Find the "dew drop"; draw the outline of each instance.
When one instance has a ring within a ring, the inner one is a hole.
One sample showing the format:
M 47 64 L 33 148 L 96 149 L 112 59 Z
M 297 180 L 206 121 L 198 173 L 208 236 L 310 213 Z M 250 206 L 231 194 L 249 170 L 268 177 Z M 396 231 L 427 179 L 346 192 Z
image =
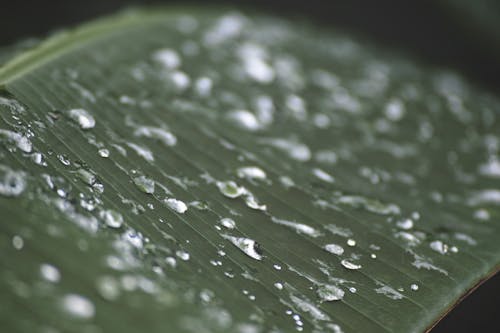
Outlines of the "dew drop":
M 79 124 L 80 128 L 83 129 L 90 129 L 95 127 L 95 119 L 90 113 L 83 109 L 72 109 L 67 112 L 69 117 L 74 121 Z
M 77 172 L 78 177 L 86 184 L 90 186 L 92 186 L 96 181 L 96 176 L 92 173 L 84 169 L 79 169 Z
M 448 251 L 448 245 L 439 240 L 435 240 L 437 241 L 432 241 L 430 244 L 430 248 L 435 251 L 441 254 L 446 254 Z
M 12 239 L 12 243 L 13 247 L 17 250 L 21 250 L 24 246 L 24 242 L 23 238 L 17 235 L 15 235 Z
M 238 186 L 235 182 L 231 181 L 229 181 L 219 182 L 221 181 L 217 182 L 217 186 L 222 194 L 227 197 L 232 198 L 236 198 L 246 193 L 246 192 L 245 188 L 241 187 Z
M 347 241 L 347 245 L 351 247 L 357 246 L 356 245 L 356 241 L 353 239 L 348 239 Z
M 105 276 L 98 278 L 96 285 L 97 290 L 103 299 L 110 301 L 116 300 L 120 295 L 120 285 L 118 281 L 114 278 L 110 276 Z
M 177 139 L 175 135 L 168 131 L 164 129 L 157 127 L 143 126 L 139 126 L 134 132 L 135 137 L 145 137 L 158 140 L 166 146 L 168 147 L 176 145 Z
M 413 221 L 410 219 L 406 219 L 396 222 L 396 225 L 401 229 L 408 230 L 412 228 L 413 228 Z
M 0 165 L 0 195 L 11 197 L 16 197 L 22 194 L 26 187 L 26 183 L 25 174 L 19 171 L 15 171 L 6 166 Z
M 236 225 L 235 221 L 233 219 L 229 218 L 223 218 L 220 220 L 220 224 L 226 228 L 229 229 L 234 229 Z
M 318 287 L 317 292 L 318 295 L 322 301 L 334 301 L 341 300 L 344 296 L 345 292 L 341 289 L 333 285 L 322 285 Z
M 42 264 L 40 267 L 40 273 L 42 277 L 46 280 L 50 282 L 55 283 L 59 282 L 60 278 L 60 273 L 58 269 L 52 265 L 48 264 Z
M 176 256 L 182 260 L 184 261 L 188 261 L 190 258 L 190 254 L 187 252 L 182 250 L 178 250 L 177 252 L 176 250 Z
M 350 261 L 346 259 L 343 259 L 341 262 L 342 266 L 350 270 L 356 270 L 361 268 L 362 266 L 358 264 L 353 263 Z
M 108 149 L 102 148 L 98 150 L 98 153 L 100 157 L 106 158 L 110 156 L 110 151 Z
M 2 129 L 0 129 L 0 138 L 2 137 L 16 145 L 16 147 L 23 151 L 23 152 L 30 153 L 32 150 L 32 144 L 30 140 L 25 136 L 13 131 Z
M 329 252 L 336 255 L 341 255 L 344 253 L 344 249 L 342 246 L 335 244 L 331 243 L 333 244 L 328 244 L 324 246 L 324 249 Z
M 226 235 L 222 235 L 222 237 L 228 240 L 234 245 L 240 249 L 243 252 L 250 257 L 257 260 L 262 260 L 263 258 L 258 243 L 251 239 L 243 237 L 237 237 Z
M 187 205 L 182 201 L 174 198 L 168 198 L 163 201 L 167 204 L 168 208 L 169 207 L 178 213 L 182 214 L 185 213 L 188 209 Z
M 145 176 L 134 177 L 133 181 L 139 190 L 147 194 L 153 194 L 155 190 L 155 181 Z
M 274 285 L 278 290 L 282 290 L 284 287 L 282 283 L 278 282 L 274 283 Z
M 237 172 L 238 177 L 242 178 L 253 179 L 263 180 L 266 179 L 266 174 L 261 168 L 253 166 L 249 166 L 251 167 L 243 167 L 238 169 Z
M 181 64 L 181 60 L 178 54 L 175 50 L 169 49 L 163 49 L 156 51 L 153 55 L 153 59 L 161 64 L 165 67 L 169 69 L 173 69 L 179 67 Z
M 123 224 L 123 218 L 121 214 L 114 210 L 105 210 L 100 212 L 100 216 L 108 227 L 116 229 L 121 227 Z
M 249 131 L 255 131 L 260 130 L 262 126 L 257 118 L 252 112 L 245 110 L 236 110 L 228 113 L 227 116 L 228 119 L 241 128 L 245 129 Z
M 411 284 L 410 288 L 412 289 L 410 290 L 417 291 L 419 288 L 420 287 L 416 284 Z
M 83 319 L 89 319 L 93 317 L 95 313 L 95 309 L 94 305 L 91 301 L 84 297 L 80 295 L 74 294 L 68 294 L 63 297 L 62 301 L 62 305 L 64 309 L 71 315 L 78 318 Z

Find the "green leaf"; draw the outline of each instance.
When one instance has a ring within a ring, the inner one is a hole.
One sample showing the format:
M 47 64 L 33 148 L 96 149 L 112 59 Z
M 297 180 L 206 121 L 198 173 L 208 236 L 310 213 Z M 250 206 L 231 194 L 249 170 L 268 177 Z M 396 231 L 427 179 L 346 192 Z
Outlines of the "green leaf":
M 457 74 L 427 68 L 337 33 L 300 23 L 262 16 L 212 10 L 165 10 L 123 13 L 50 38 L 32 50 L 16 56 L 0 70 L 1 95 L 0 100 L 0 198 L 1 222 L 0 320 L 2 331 L 17 332 L 292 332 L 422 332 L 430 327 L 474 286 L 498 270 L 500 259 L 500 224 L 499 99 L 473 88 Z

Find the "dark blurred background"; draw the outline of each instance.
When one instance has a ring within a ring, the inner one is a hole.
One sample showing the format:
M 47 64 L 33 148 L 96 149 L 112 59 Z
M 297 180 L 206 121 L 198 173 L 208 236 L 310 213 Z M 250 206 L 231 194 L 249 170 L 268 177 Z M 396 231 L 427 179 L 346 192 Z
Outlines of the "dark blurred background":
M 421 0 L 411 1 L 389 0 L 277 0 L 197 1 L 82 0 L 18 1 L 0 0 L 0 48 L 29 37 L 42 37 L 54 30 L 69 26 L 131 6 L 162 3 L 179 5 L 197 3 L 206 4 L 224 4 L 236 7 L 240 6 L 280 15 L 305 19 L 340 30 L 407 56 L 427 65 L 450 68 L 462 73 L 471 82 L 498 95 L 500 91 L 500 0 Z M 454 332 L 499 332 L 496 318 L 500 313 L 500 275 L 496 275 L 464 301 L 436 326 L 432 333 Z

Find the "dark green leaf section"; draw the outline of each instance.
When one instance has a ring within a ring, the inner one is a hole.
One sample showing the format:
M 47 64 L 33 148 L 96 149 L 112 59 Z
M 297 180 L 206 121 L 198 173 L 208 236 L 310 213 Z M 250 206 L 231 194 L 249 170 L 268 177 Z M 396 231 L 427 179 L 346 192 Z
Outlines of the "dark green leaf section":
M 333 32 L 271 18 L 228 12 L 204 11 L 194 14 L 166 10 L 153 13 L 140 12 L 109 18 L 56 37 L 19 56 L 0 69 L 0 138 L 2 142 L 0 180 L 1 237 L 0 322 L 4 331 L 165 332 L 423 332 L 473 286 L 499 267 L 500 144 L 498 115 L 500 106 L 498 99 L 475 90 L 455 74 L 427 69 L 388 55 Z

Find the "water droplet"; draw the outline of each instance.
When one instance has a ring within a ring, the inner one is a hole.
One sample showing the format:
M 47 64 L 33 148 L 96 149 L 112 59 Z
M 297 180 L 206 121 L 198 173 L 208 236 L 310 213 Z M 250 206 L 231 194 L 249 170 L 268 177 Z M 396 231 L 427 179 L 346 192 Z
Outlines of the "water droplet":
M 417 291 L 419 288 L 420 287 L 416 284 L 411 284 L 410 288 L 412 289 L 410 290 Z
M 62 305 L 65 310 L 71 315 L 78 318 L 85 319 L 89 319 L 93 317 L 95 313 L 95 309 L 94 305 L 91 301 L 84 297 L 80 295 L 74 294 L 68 294 L 63 297 L 62 301 Z
M 21 150 L 26 153 L 30 153 L 32 150 L 32 144 L 30 140 L 25 136 L 13 131 L 2 129 L 0 129 L 0 138 L 2 137 L 11 142 L 15 144 L 17 148 Z
M 344 252 L 344 250 L 342 246 L 335 244 L 328 244 L 324 246 L 324 249 L 329 252 L 336 255 L 342 255 Z
M 198 79 L 197 79 L 195 83 L 195 88 L 197 93 L 201 96 L 206 97 L 210 95 L 212 90 L 213 83 L 211 79 L 207 77 L 202 77 Z
M 263 257 L 260 250 L 260 246 L 253 240 L 248 238 L 242 237 L 237 237 L 226 235 L 222 235 L 222 237 L 228 240 L 234 245 L 237 247 L 247 255 L 252 258 L 257 260 L 261 260 L 264 258 Z
M 55 283 L 59 282 L 60 278 L 60 273 L 58 269 L 52 265 L 48 264 L 42 264 L 40 267 L 40 273 L 42 277 L 46 280 L 50 282 Z
M 252 112 L 245 110 L 236 110 L 228 113 L 226 117 L 236 125 L 244 129 L 251 131 L 256 131 L 262 128 L 262 125 L 257 118 Z
M 154 161 L 154 157 L 152 151 L 147 148 L 143 146 L 138 145 L 130 142 L 127 142 L 126 145 L 136 152 L 136 154 L 140 156 L 146 160 L 150 162 L 152 162 Z M 127 153 L 123 154 L 126 155 L 126 154 Z
M 309 161 L 311 158 L 311 151 L 309 147 L 304 144 L 299 142 L 295 140 L 288 139 L 274 138 L 270 138 L 268 139 L 260 139 L 259 141 L 265 144 L 267 144 L 280 150 L 288 154 L 289 157 L 295 160 L 303 162 Z
M 110 151 L 108 149 L 102 148 L 98 150 L 99 157 L 100 156 L 104 158 L 106 158 L 110 156 Z
M 266 62 L 267 53 L 263 46 L 252 43 L 244 43 L 238 50 L 238 54 L 243 65 L 246 75 L 257 82 L 266 84 L 271 82 L 274 80 L 275 74 L 274 69 Z
M 237 172 L 238 177 L 242 178 L 253 179 L 257 179 L 262 180 L 266 179 L 266 173 L 261 169 L 258 167 L 252 166 L 250 167 L 243 167 L 238 169 Z
M 208 210 L 209 208 L 208 204 L 206 202 L 198 201 L 193 201 L 189 203 L 189 206 L 193 207 L 198 210 L 205 211 L 203 210 Z
M 168 198 L 163 201 L 169 206 L 169 207 L 177 212 L 182 214 L 186 212 L 188 209 L 187 205 L 182 201 L 174 198 Z
M 348 246 L 352 247 L 356 246 L 356 241 L 353 239 L 348 239 L 346 243 L 347 243 Z
M 432 241 L 430 244 L 430 248 L 435 251 L 441 254 L 446 254 L 448 251 L 448 245 L 439 240 L 435 240 L 437 241 Z
M 401 100 L 397 99 L 393 99 L 386 105 L 385 110 L 385 114 L 388 119 L 395 122 L 400 120 L 404 117 L 405 113 L 405 106 Z
M 134 135 L 138 137 L 145 137 L 158 140 L 168 147 L 176 145 L 178 139 L 172 133 L 164 129 L 157 127 L 143 126 L 139 126 L 134 130 Z
M 402 294 L 389 286 L 385 285 L 384 285 L 381 287 L 374 290 L 379 294 L 382 294 L 386 296 L 391 299 L 396 300 L 402 299 L 404 298 L 403 294 Z
M 120 228 L 123 224 L 123 218 L 121 214 L 114 210 L 105 210 L 100 212 L 100 216 L 104 221 L 108 227 L 113 228 Z
M 281 265 L 277 264 L 275 264 L 274 263 L 273 268 L 277 270 L 281 270 L 282 269 Z
M 329 183 L 334 183 L 335 181 L 334 177 L 322 170 L 317 168 L 314 168 L 312 171 L 314 175 L 314 176 L 323 181 Z
M 190 254 L 187 252 L 182 250 L 178 250 L 177 252 L 176 250 L 176 256 L 182 260 L 184 261 L 188 261 L 190 258 Z
M 72 109 L 67 112 L 69 117 L 74 121 L 78 123 L 81 129 L 90 129 L 95 127 L 95 120 L 91 114 L 85 110 L 83 109 Z
M 12 243 L 13 247 L 17 250 L 21 250 L 24 246 L 24 242 L 23 238 L 17 235 L 15 235 L 12 239 Z
M 267 210 L 267 206 L 264 204 L 259 204 L 255 197 L 254 198 L 253 194 L 245 190 L 246 194 L 245 195 L 245 202 L 248 207 L 254 209 L 258 210 L 265 211 Z
M 371 253 L 370 256 L 372 259 L 376 259 L 377 257 L 378 256 L 374 253 Z
M 282 219 L 279 219 L 275 217 L 271 217 L 271 220 L 275 223 L 289 227 L 293 229 L 298 233 L 303 234 L 305 234 L 311 237 L 317 237 L 321 235 L 319 231 L 312 227 L 305 224 L 295 222 Z
M 246 193 L 246 192 L 245 188 L 241 187 L 238 186 L 235 182 L 231 181 L 229 181 L 219 182 L 221 181 L 217 182 L 217 186 L 222 194 L 227 197 L 232 198 L 236 198 Z
M 173 69 L 179 67 L 181 64 L 181 59 L 176 51 L 171 49 L 163 49 L 156 51 L 153 55 L 153 59 L 158 62 L 162 64 L 165 67 L 169 69 Z
M 361 268 L 362 266 L 358 264 L 353 263 L 350 261 L 346 259 L 343 259 L 341 262 L 342 266 L 350 270 L 356 270 Z
M 357 291 L 358 290 L 354 287 L 350 287 L 349 290 L 351 293 L 356 293 Z
M 137 177 L 133 178 L 134 185 L 135 184 L 138 188 L 138 189 L 147 194 L 153 194 L 155 190 L 155 181 L 142 175 L 142 176 Z
M 106 300 L 111 301 L 115 300 L 119 297 L 121 292 L 120 289 L 120 285 L 118 281 L 113 277 L 109 276 L 104 276 L 99 278 L 98 278 L 96 286 L 97 289 L 102 298 Z
M 282 283 L 278 282 L 274 283 L 274 285 L 278 290 L 282 290 L 284 287 Z
M 15 197 L 20 195 L 25 189 L 27 184 L 26 183 L 25 174 L 19 171 L 15 171 L 6 166 L 0 165 L 0 195 L 11 197 Z
M 92 173 L 84 169 L 79 169 L 77 172 L 78 177 L 86 184 L 90 186 L 92 186 L 96 181 L 96 176 Z
M 396 225 L 400 228 L 405 230 L 409 230 L 409 229 L 413 228 L 413 221 L 410 219 L 403 219 L 405 220 L 401 220 L 397 222 L 396 221 Z
M 220 222 L 225 228 L 230 229 L 234 229 L 236 225 L 235 221 L 233 219 L 229 218 L 222 218 L 220 221 Z
M 322 285 L 318 287 L 317 292 L 318 295 L 322 301 L 335 301 L 343 299 L 345 292 L 341 289 L 333 285 Z

